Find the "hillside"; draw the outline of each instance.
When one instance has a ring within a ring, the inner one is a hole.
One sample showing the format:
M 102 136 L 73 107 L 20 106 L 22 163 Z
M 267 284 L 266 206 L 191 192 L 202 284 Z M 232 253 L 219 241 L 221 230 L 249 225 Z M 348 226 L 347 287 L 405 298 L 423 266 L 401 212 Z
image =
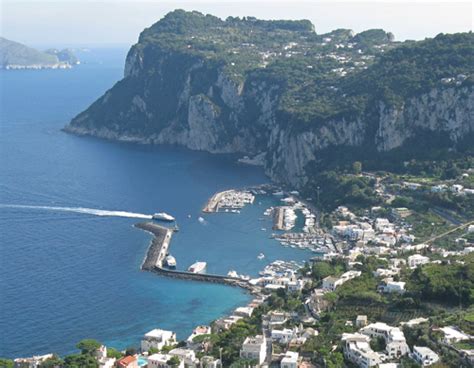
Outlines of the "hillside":
M 32 69 L 55 68 L 62 68 L 69 67 L 73 64 L 77 64 L 77 59 L 73 54 L 71 50 L 66 49 L 61 51 L 52 49 L 44 52 L 29 47 L 20 43 L 16 42 L 0 37 L 0 69 Z
M 66 127 L 67 131 L 106 138 L 156 144 L 178 144 L 193 149 L 221 153 L 236 152 L 249 155 L 265 152 L 265 170 L 273 179 L 302 188 L 307 183 L 315 164 L 337 152 L 342 157 L 347 150 L 353 161 L 359 155 L 376 155 L 413 146 L 409 143 L 419 138 L 429 145 L 432 137 L 442 135 L 446 148 L 461 148 L 473 137 L 474 95 L 473 87 L 474 67 L 474 37 L 472 33 L 444 35 L 418 42 L 395 42 L 392 34 L 379 29 L 366 31 L 355 35 L 350 30 L 340 29 L 319 36 L 310 21 L 264 21 L 249 17 L 221 19 L 200 13 L 176 10 L 143 31 L 127 56 L 124 78 Z

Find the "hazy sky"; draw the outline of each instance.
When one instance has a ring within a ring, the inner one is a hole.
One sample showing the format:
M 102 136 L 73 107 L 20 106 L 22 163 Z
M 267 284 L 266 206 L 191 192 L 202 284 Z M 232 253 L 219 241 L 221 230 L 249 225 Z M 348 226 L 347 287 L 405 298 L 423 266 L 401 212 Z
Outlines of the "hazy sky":
M 88 46 L 135 43 L 139 33 L 173 9 L 197 10 L 224 18 L 230 15 L 237 16 L 253 16 L 266 19 L 308 19 L 312 21 L 318 34 L 338 28 L 348 28 L 359 31 L 371 28 L 383 28 L 394 33 L 397 40 L 431 38 L 441 32 L 449 33 L 473 30 L 473 1 L 405 1 L 399 0 L 385 1 L 381 0 L 363 1 L 348 0 L 344 1 L 277 1 L 264 0 L 256 1 L 245 0 L 237 1 L 233 0 L 155 1 L 131 0 L 127 1 L 107 0 L 98 1 L 82 0 L 45 1 L 41 0 L 0 0 L 1 22 L 0 35 L 33 46 L 90 45 Z

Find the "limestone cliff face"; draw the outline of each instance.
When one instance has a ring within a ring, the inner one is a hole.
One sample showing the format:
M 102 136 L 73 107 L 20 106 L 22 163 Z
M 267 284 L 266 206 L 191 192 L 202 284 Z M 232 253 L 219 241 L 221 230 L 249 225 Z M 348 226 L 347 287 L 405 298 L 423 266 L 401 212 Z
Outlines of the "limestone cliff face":
M 265 172 L 274 180 L 298 187 L 304 186 L 308 180 L 307 165 L 316 160 L 320 151 L 332 147 L 360 147 L 366 145 L 381 151 L 387 151 L 401 146 L 410 138 L 414 138 L 423 131 L 442 132 L 449 136 L 454 145 L 459 139 L 474 132 L 474 91 L 472 86 L 442 86 L 427 93 L 408 99 L 398 106 L 389 106 L 381 101 L 375 101 L 375 113 L 329 119 L 321 123 L 305 125 L 297 129 L 287 124 L 278 112 L 282 92 L 280 86 L 270 81 L 249 78 L 243 81 L 233 78 L 225 72 L 221 65 L 190 55 L 175 53 L 154 47 L 139 48 L 134 46 L 128 55 L 125 67 L 125 77 L 85 111 L 78 115 L 65 129 L 76 134 L 97 136 L 102 138 L 151 144 L 175 144 L 195 150 L 201 150 L 216 153 L 240 153 L 252 156 L 266 151 Z
M 414 136 L 420 130 L 435 132 L 445 132 L 453 142 L 474 131 L 474 95 L 472 87 L 468 88 L 456 88 L 434 89 L 428 93 L 408 100 L 401 106 L 396 108 L 387 106 L 383 103 L 379 103 L 379 122 L 375 142 L 378 150 L 387 151 L 401 146 L 405 140 Z

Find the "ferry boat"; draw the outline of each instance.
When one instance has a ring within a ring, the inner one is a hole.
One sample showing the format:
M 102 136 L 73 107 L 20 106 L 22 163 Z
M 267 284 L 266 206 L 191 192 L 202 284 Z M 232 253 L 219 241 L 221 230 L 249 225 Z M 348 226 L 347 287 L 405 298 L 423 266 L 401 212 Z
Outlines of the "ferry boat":
M 165 259 L 166 266 L 169 268 L 176 268 L 176 260 L 172 255 L 168 255 Z
M 196 273 L 204 273 L 206 269 L 207 265 L 207 263 L 205 262 L 200 262 L 198 261 L 191 265 L 188 269 L 189 272 Z
M 175 218 L 172 216 L 164 212 L 160 212 L 162 213 L 157 213 L 153 214 L 152 218 L 156 220 L 164 221 L 168 222 L 172 222 L 175 221 Z

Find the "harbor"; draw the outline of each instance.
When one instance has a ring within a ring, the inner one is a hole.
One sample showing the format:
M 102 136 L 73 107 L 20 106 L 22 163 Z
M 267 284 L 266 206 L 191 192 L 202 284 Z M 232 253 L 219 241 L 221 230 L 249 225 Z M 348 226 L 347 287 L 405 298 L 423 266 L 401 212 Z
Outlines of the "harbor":
M 238 277 L 232 277 L 228 276 L 194 272 L 171 269 L 165 267 L 165 260 L 168 254 L 172 235 L 175 230 L 152 222 L 144 222 L 133 226 L 152 234 L 153 236 L 141 267 L 142 270 L 153 272 L 159 275 L 173 278 L 205 282 L 225 284 L 243 288 L 253 293 L 257 293 L 261 291 L 259 287 L 250 284 L 248 281 Z

